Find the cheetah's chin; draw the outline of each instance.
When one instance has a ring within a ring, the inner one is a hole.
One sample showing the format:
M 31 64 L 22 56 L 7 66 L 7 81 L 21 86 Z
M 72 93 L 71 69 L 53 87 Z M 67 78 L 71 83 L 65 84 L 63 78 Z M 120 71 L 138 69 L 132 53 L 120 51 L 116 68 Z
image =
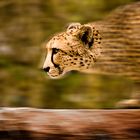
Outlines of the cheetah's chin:
M 52 79 L 59 79 L 63 77 L 64 77 L 65 73 L 57 74 L 49 74 L 48 72 L 48 76 Z

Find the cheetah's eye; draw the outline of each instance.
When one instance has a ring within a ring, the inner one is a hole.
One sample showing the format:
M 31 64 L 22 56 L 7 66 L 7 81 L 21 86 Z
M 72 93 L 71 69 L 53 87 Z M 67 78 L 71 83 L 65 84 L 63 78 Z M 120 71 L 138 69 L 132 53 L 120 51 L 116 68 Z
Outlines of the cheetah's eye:
M 53 53 L 54 54 L 58 53 L 59 49 L 55 48 L 52 49 Z

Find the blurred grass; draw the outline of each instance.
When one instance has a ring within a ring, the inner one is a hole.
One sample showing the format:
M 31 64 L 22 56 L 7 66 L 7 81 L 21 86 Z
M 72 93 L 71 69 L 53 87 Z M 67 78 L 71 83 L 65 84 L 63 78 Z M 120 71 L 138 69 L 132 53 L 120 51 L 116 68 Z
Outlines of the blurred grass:
M 83 0 L 81 1 L 69 0 L 10 0 L 0 0 L 0 15 L 1 19 L 0 26 L 0 92 L 0 106 L 28 106 L 46 108 L 110 108 L 114 106 L 115 102 L 123 98 L 128 98 L 131 88 L 131 83 L 128 81 L 121 78 L 116 77 L 112 77 L 97 75 L 86 75 L 78 73 L 67 75 L 64 79 L 56 80 L 52 80 L 45 77 L 47 77 L 44 73 L 40 71 L 41 60 L 43 53 L 43 47 L 45 43 L 54 33 L 59 32 L 65 29 L 66 25 L 70 22 L 78 22 L 85 23 L 94 21 L 102 19 L 111 11 L 118 6 L 126 4 L 137 0 L 124 0 L 126 1 L 118 0 L 102 0 L 98 1 L 94 0 Z

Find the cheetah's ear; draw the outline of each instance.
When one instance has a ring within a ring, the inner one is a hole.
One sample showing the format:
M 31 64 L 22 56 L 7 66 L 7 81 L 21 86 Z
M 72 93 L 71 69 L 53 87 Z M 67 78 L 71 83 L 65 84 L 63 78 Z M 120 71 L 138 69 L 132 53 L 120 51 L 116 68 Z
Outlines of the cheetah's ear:
M 72 23 L 68 25 L 67 30 L 67 31 L 75 29 L 79 29 L 81 25 L 80 23 Z
M 94 41 L 93 38 L 93 31 L 92 27 L 91 27 L 88 25 L 85 25 L 81 26 L 81 27 L 78 34 L 78 38 L 84 43 L 90 47 L 91 47 L 94 42 L 92 41 Z

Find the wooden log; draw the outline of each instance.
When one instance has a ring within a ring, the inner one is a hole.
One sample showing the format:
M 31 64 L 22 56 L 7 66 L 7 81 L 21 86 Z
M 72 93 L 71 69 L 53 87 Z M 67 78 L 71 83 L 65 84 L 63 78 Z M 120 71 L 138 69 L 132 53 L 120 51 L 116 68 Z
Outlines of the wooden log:
M 117 140 L 140 140 L 140 109 L 134 110 L 129 110 L 125 109 L 119 110 L 82 110 L 84 109 L 78 110 L 61 110 L 45 109 L 23 108 L 0 108 L 0 140 Z

